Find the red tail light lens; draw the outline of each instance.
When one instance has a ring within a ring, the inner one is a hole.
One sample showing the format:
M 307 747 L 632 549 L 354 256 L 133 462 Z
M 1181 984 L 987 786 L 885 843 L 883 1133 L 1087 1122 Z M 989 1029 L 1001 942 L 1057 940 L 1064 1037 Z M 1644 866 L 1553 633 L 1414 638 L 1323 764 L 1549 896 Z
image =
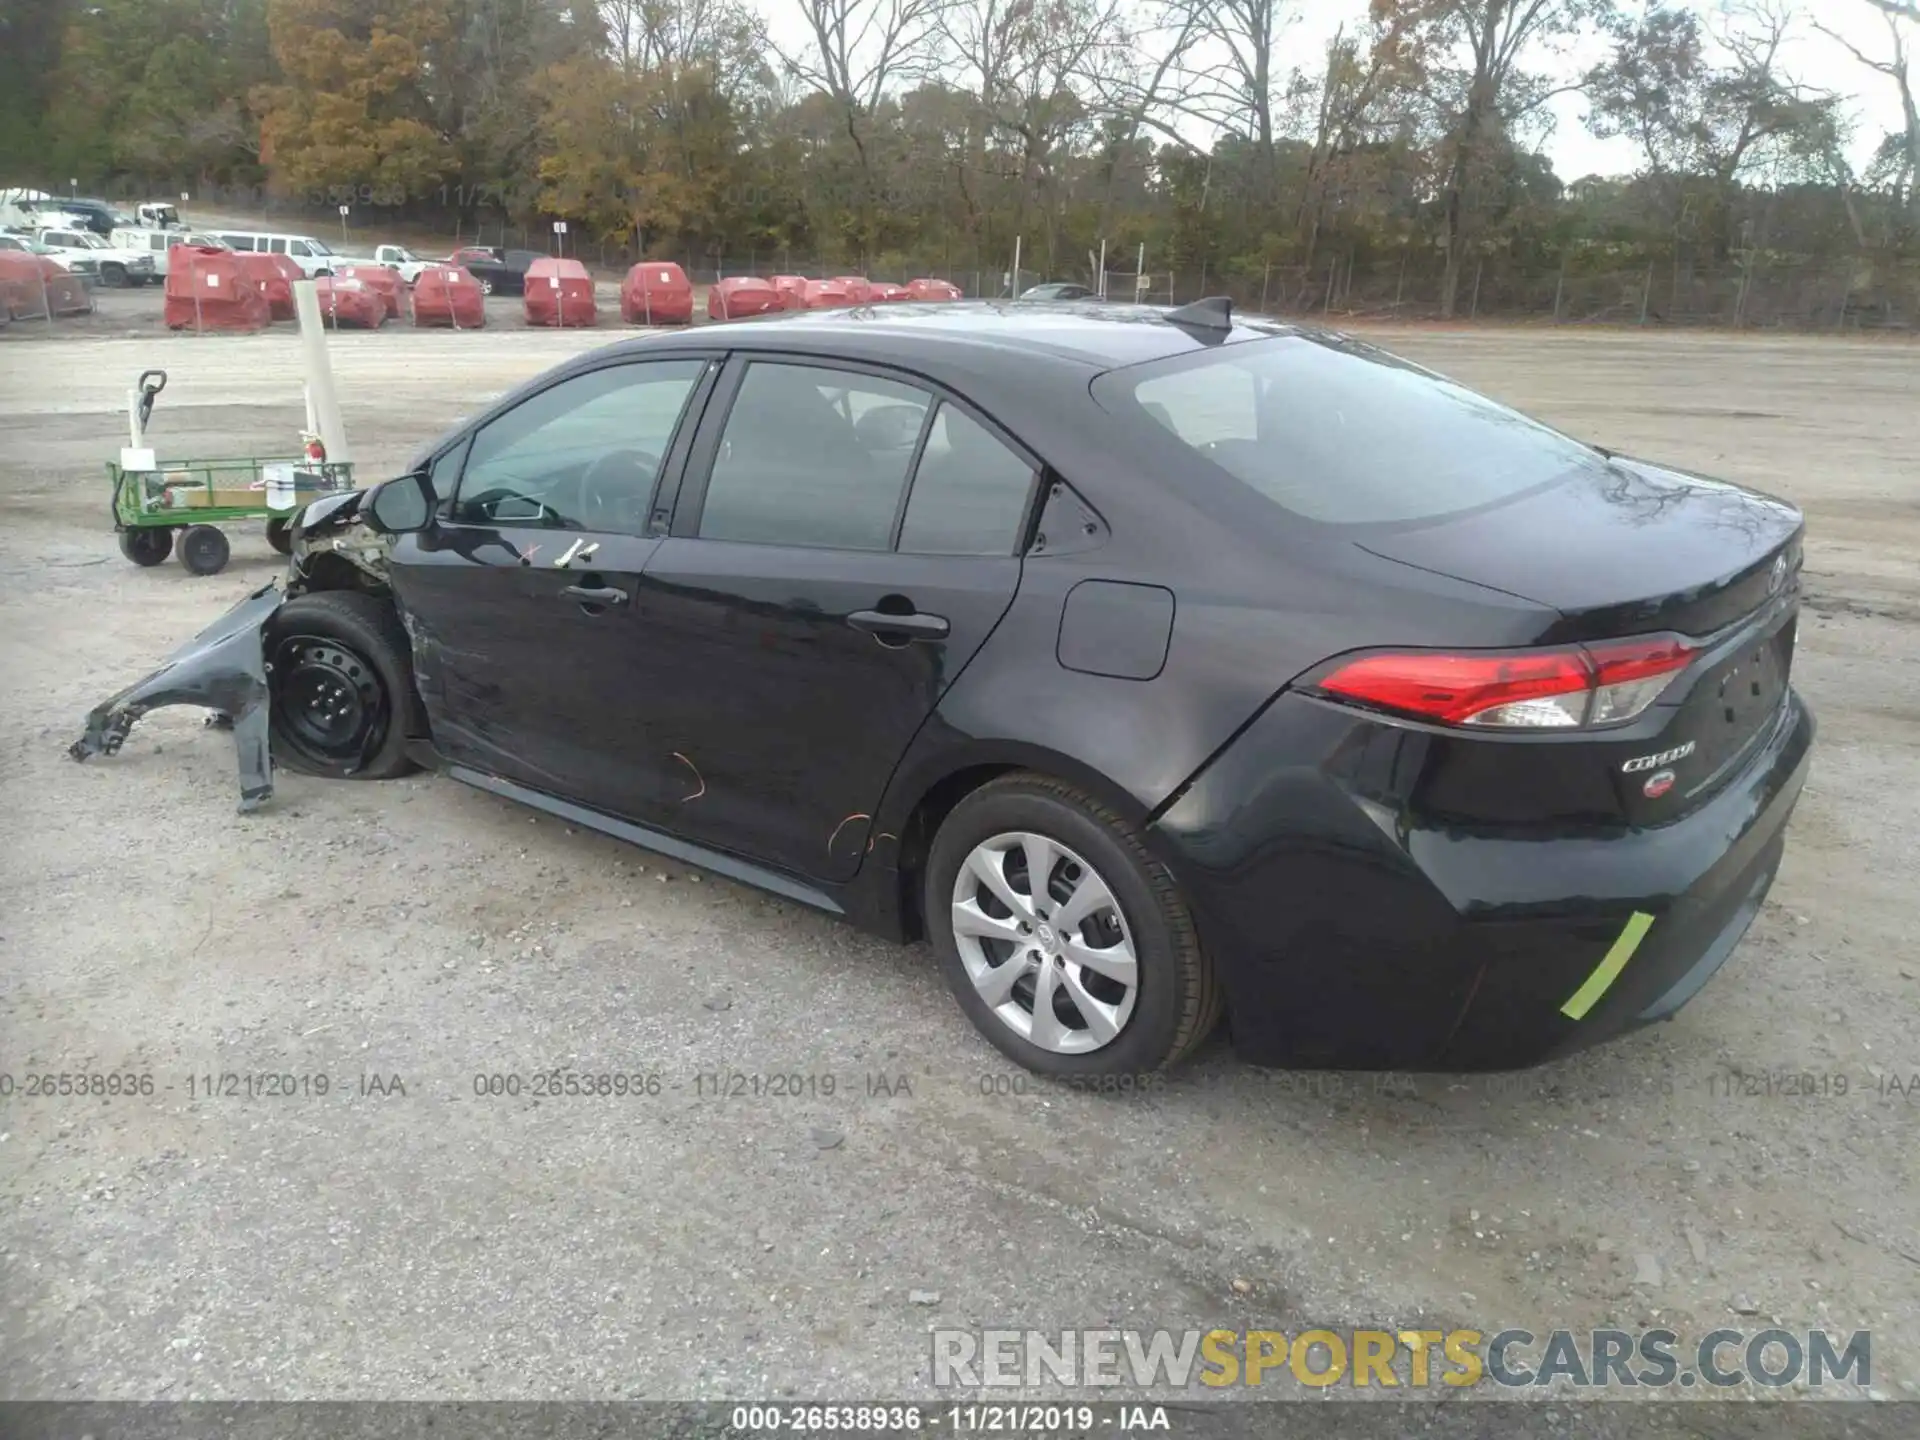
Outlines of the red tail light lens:
M 1317 689 L 1342 699 L 1447 725 L 1515 729 L 1562 729 L 1624 722 L 1643 712 L 1690 662 L 1696 651 L 1679 637 L 1668 635 L 1605 643 L 1597 646 L 1496 654 L 1418 651 L 1369 655 L 1345 664 L 1318 682 Z

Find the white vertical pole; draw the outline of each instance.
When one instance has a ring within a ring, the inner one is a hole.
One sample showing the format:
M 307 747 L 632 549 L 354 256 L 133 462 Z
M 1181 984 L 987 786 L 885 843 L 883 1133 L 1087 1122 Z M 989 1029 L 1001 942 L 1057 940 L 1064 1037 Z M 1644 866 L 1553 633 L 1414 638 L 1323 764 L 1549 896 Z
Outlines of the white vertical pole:
M 1010 292 L 1010 298 L 1018 298 L 1020 290 L 1020 279 L 1022 236 L 1016 236 L 1016 242 L 1013 261 L 1012 281 Z
M 350 458 L 344 424 L 335 393 L 333 375 L 330 367 L 326 334 L 314 280 L 304 279 L 293 284 L 307 394 L 329 463 L 347 462 Z
M 1107 299 L 1107 291 L 1105 261 L 1107 242 L 1104 236 L 1101 241 L 1098 266 L 1097 293 L 1101 299 Z

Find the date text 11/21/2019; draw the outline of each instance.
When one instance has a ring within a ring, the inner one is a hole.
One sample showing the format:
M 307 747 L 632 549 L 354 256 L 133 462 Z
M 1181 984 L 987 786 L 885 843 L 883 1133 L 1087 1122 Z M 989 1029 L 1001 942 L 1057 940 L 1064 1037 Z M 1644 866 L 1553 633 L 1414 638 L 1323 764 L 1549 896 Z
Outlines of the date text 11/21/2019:
M 957 1434 L 1090 1434 L 1098 1427 L 1119 1432 L 1172 1430 L 1167 1408 L 1153 1404 L 969 1403 L 934 1410 L 915 1404 L 804 1404 L 750 1404 L 733 1406 L 730 1429 L 740 1434 L 819 1433 L 878 1434 L 946 1431 Z

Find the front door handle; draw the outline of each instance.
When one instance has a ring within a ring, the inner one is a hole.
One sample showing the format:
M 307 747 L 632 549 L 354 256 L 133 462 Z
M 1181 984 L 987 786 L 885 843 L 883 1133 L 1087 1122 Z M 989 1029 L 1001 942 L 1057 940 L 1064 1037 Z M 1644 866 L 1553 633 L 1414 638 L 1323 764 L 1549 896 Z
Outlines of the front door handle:
M 625 591 L 614 587 L 569 585 L 558 591 L 562 597 L 576 601 L 584 605 L 610 606 L 627 603 L 629 596 Z
M 927 640 L 945 639 L 950 633 L 949 621 L 945 617 L 917 612 L 901 614 L 874 610 L 855 611 L 847 616 L 846 623 L 853 628 L 877 635 L 905 635 L 914 639 Z

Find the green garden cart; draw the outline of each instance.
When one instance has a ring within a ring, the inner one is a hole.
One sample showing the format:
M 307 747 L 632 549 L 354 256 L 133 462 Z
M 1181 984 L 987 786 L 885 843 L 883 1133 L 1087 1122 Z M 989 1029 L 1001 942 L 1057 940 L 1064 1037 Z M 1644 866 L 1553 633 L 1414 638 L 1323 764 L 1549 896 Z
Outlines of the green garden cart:
M 225 568 L 231 547 L 220 525 L 241 520 L 264 520 L 268 542 L 282 554 L 290 552 L 292 521 L 301 508 L 320 496 L 353 488 L 351 463 L 326 461 L 317 436 L 303 433 L 303 450 L 298 454 L 239 458 L 160 460 L 143 442 L 155 398 L 166 385 L 165 371 L 145 371 L 130 398 L 130 431 L 135 443 L 122 451 L 120 462 L 106 465 L 112 488 L 112 513 L 122 555 L 141 567 L 159 566 L 177 549 L 182 563 L 194 575 L 211 575 Z

